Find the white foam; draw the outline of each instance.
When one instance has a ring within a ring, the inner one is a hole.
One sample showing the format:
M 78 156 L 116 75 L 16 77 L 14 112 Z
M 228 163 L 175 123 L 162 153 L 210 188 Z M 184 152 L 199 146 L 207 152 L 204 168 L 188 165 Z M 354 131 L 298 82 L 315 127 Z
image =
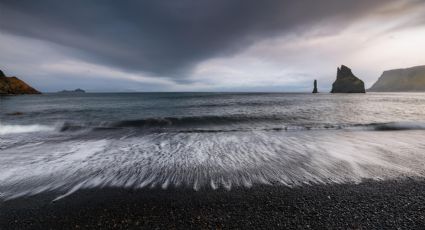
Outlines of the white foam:
M 0 193 L 3 200 L 53 190 L 60 190 L 66 196 L 80 189 L 109 186 L 132 188 L 151 188 L 158 187 L 164 189 L 172 187 L 183 186 L 198 190 L 204 187 L 215 189 L 221 188 L 228 190 L 238 186 L 250 187 L 259 184 L 279 184 L 289 186 L 320 183 L 336 183 L 359 182 L 363 179 L 388 179 L 403 176 L 424 176 L 425 144 L 421 141 L 425 131 L 382 132 L 357 131 L 339 131 L 326 132 L 263 132 L 219 133 L 151 134 L 123 139 L 89 140 L 83 137 L 59 141 L 45 141 L 34 144 L 13 144 L 2 150 L 0 156 Z
M 36 124 L 28 125 L 8 125 L 0 123 L 0 135 L 14 134 L 21 133 L 40 132 L 54 131 L 56 127 L 52 127 L 43 125 Z

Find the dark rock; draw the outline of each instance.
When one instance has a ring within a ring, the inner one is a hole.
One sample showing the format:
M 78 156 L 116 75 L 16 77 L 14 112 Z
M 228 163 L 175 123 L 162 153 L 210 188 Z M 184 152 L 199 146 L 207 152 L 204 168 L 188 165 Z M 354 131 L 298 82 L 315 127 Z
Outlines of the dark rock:
M 383 73 L 378 80 L 368 91 L 379 92 L 400 92 L 417 91 L 415 92 L 421 91 L 425 91 L 425 66 L 416 66 L 411 68 L 401 69 L 397 69 L 385 71 Z
M 337 78 L 335 82 L 333 84 L 331 93 L 365 93 L 365 91 L 364 82 L 358 78 L 352 73 L 351 69 L 343 65 L 341 67 L 337 69 Z
M 7 115 L 15 116 L 22 115 L 24 114 L 21 112 L 14 112 L 12 113 L 8 113 Z
M 16 77 L 7 77 L 0 69 L 0 95 L 3 94 L 8 95 L 29 94 L 40 94 L 40 92 L 33 88 L 23 81 L 19 79 Z
M 318 93 L 317 84 L 317 80 L 314 80 L 314 88 L 312 93 Z

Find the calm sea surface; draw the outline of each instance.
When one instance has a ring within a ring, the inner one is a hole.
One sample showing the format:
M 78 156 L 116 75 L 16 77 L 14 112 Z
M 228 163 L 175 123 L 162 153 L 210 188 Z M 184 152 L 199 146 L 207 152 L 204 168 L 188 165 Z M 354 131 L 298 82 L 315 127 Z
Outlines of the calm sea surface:
M 54 190 L 62 192 L 64 196 L 82 188 L 109 186 L 126 187 L 190 187 L 194 189 L 230 189 L 235 186 L 251 187 L 256 184 L 264 184 L 292 186 L 319 183 L 344 183 L 359 182 L 364 179 L 387 179 L 403 177 L 421 177 L 425 175 L 425 93 L 316 94 L 208 93 L 148 93 L 88 94 L 47 94 L 32 96 L 0 97 L 0 200 Z

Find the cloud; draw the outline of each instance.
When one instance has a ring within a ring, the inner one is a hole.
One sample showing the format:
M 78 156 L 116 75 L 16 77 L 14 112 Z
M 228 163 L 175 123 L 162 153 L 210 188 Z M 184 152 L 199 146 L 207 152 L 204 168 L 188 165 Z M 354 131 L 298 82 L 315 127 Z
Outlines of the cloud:
M 47 79 L 56 75 L 74 77 L 82 81 L 81 74 L 87 74 L 90 79 L 107 79 L 113 84 L 120 79 L 129 83 L 121 85 L 122 89 L 141 90 L 180 90 L 187 91 L 208 90 L 263 89 L 279 87 L 291 90 L 304 90 L 312 77 L 330 81 L 338 64 L 352 64 L 362 74 L 372 74 L 370 67 L 358 60 L 368 55 L 364 47 L 379 52 L 378 48 L 368 46 L 373 43 L 382 50 L 382 46 L 374 41 L 379 40 L 388 45 L 394 44 L 385 39 L 390 34 L 406 38 L 399 30 L 405 30 L 414 35 L 408 28 L 422 27 L 424 18 L 424 1 L 388 0 L 321 0 L 264 0 L 226 0 L 140 1 L 84 0 L 66 1 L 44 0 L 37 1 L 25 0 L 18 1 L 2 0 L 0 4 L 0 32 L 10 40 L 3 44 L 0 60 L 7 64 L 9 68 L 23 73 L 22 68 L 39 71 Z M 25 54 L 21 46 L 27 47 L 33 55 Z M 19 67 L 10 67 L 14 62 L 8 60 L 14 57 Z M 8 55 L 2 50 L 8 46 Z M 375 55 L 376 62 L 383 58 Z M 48 86 L 49 90 L 60 86 Z M 391 66 L 386 63 L 381 67 Z M 94 80 L 92 86 L 96 88 Z
M 113 66 L 132 71 L 146 71 L 154 74 L 181 77 L 196 64 L 208 58 L 233 54 L 261 39 L 293 30 L 301 31 L 314 24 L 332 19 L 337 22 L 332 24 L 330 33 L 338 29 L 334 24 L 346 25 L 352 18 L 364 16 L 383 3 L 388 4 L 389 0 L 365 1 L 367 0 L 353 1 L 329 0 L 322 1 L 304 0 L 300 1 L 268 0 L 264 1 L 248 0 L 219 0 L 215 1 L 199 0 L 188 0 L 176 2 L 159 0 L 160 1 L 61 1 L 49 0 L 35 1 L 2 1 L 1 6 L 0 26 L 2 30 L 21 35 L 49 41 L 81 51 L 81 57 L 87 61 Z
M 40 40 L 33 39 L 2 33 L 0 36 L 0 50 L 2 51 L 0 57 L 1 69 L 5 71 L 6 75 L 12 76 L 13 75 L 18 76 L 32 85 L 36 88 L 41 89 L 46 92 L 53 92 L 62 89 L 84 88 L 90 91 L 145 91 L 158 90 L 162 88 L 168 89 L 174 87 L 175 83 L 168 79 L 150 75 L 140 72 L 136 74 L 123 71 L 112 67 L 85 62 L 68 55 L 72 51 L 65 47 Z

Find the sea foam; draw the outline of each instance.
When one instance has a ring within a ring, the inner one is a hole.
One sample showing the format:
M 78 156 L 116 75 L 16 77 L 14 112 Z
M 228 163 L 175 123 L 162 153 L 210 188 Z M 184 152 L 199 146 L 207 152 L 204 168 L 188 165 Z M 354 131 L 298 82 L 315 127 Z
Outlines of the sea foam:
M 262 131 L 222 133 L 152 133 L 144 135 L 121 138 L 102 138 L 73 137 L 66 140 L 45 141 L 39 144 L 10 146 L 2 150 L 0 166 L 0 191 L 3 200 L 48 191 L 61 191 L 65 196 L 84 188 L 97 188 L 106 186 L 128 188 L 153 188 L 188 187 L 198 190 L 202 188 L 229 190 L 241 186 L 248 188 L 257 184 L 279 184 L 285 186 L 296 186 L 321 183 L 348 183 L 359 182 L 365 179 L 388 179 L 406 176 L 425 176 L 425 170 L 422 164 L 425 160 L 424 150 L 425 145 L 417 140 L 423 137 L 423 131 L 383 132 L 335 130 L 331 131 L 299 132 L 268 132 Z
M 54 131 L 56 127 L 52 127 L 43 125 L 36 124 L 26 125 L 16 125 L 4 124 L 0 123 L 0 135 L 14 134 L 21 133 L 40 132 L 50 131 Z

